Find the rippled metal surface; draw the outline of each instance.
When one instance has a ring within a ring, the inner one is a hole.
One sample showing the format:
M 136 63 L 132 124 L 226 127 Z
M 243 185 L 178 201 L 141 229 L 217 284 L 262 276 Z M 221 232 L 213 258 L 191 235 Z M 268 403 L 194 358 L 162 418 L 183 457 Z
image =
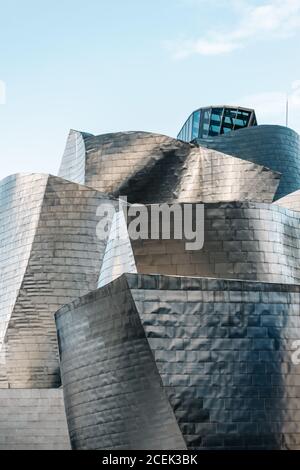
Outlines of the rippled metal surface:
M 209 202 L 229 201 L 238 200 L 247 201 L 272 202 L 280 180 L 280 174 L 259 165 L 218 152 L 195 146 L 165 136 L 143 132 L 132 132 L 110 134 L 95 136 L 77 133 L 82 136 L 85 147 L 85 166 L 84 183 L 101 191 L 115 196 L 124 195 L 128 197 L 129 202 L 158 203 L 175 201 L 188 202 L 202 201 Z M 65 178 L 82 183 L 82 173 L 77 177 L 74 171 L 74 159 L 69 157 L 77 153 L 75 141 L 72 133 L 68 141 L 68 149 L 63 158 L 62 165 L 59 175 Z
M 0 450 L 71 450 L 64 407 L 63 392 L 61 388 L 57 389 L 45 389 L 0 389 L 0 401 L 1 405 L 0 422 Z
M 99 219 L 96 213 L 98 206 L 106 202 L 107 198 L 96 191 L 56 177 L 44 175 L 18 175 L 4 180 L 1 185 L 1 199 L 3 223 L 1 225 L 1 282 L 2 294 L 0 299 L 1 323 L 2 336 L 0 346 L 0 388 L 20 388 L 55 387 L 60 385 L 60 378 L 55 327 L 53 315 L 59 307 L 75 298 L 96 288 L 107 241 L 97 239 L 96 228 Z
M 100 274 L 101 286 L 113 280 L 120 275 L 126 272 L 135 272 L 147 274 L 162 274 L 188 276 L 201 276 L 218 278 L 254 280 L 267 282 L 300 283 L 300 214 L 275 204 L 230 202 L 226 203 L 205 204 L 204 233 L 204 245 L 201 250 L 191 251 L 186 250 L 186 239 L 175 240 L 174 236 L 167 240 L 163 240 L 160 233 L 160 240 L 130 240 L 125 238 L 118 240 L 112 233 L 112 238 L 108 244 Z M 149 217 L 153 206 L 147 206 Z
M 38 448 L 58 446 L 56 436 L 61 436 L 62 446 L 69 446 L 60 393 L 51 398 L 61 384 L 56 333 L 53 313 L 66 304 L 57 316 L 57 323 L 67 416 L 73 448 L 175 449 L 194 448 L 299 448 L 299 367 L 291 361 L 292 343 L 299 336 L 299 250 L 300 228 L 298 195 L 300 184 L 299 135 L 281 126 L 258 126 L 203 141 L 197 146 L 164 136 L 142 132 L 117 133 L 98 136 L 70 131 L 60 170 L 60 178 L 46 175 L 17 175 L 0 182 L 0 397 L 8 408 L 0 415 L 0 448 L 8 447 L 9 426 L 3 420 L 7 415 L 29 431 L 27 437 L 15 435 L 10 447 L 32 446 L 36 432 L 33 403 L 37 388 L 45 391 L 38 402 L 40 435 L 36 442 Z M 97 236 L 99 217 L 96 210 L 109 201 L 116 208 L 118 195 L 128 195 L 130 203 L 160 204 L 164 202 L 205 203 L 205 244 L 201 251 L 186 251 L 185 240 L 165 240 L 131 241 L 120 213 L 115 215 L 108 243 Z M 62 424 L 61 433 L 51 426 L 48 405 L 57 407 L 57 422 Z M 119 226 L 124 236 L 120 240 L 114 236 Z M 136 274 L 119 277 L 127 270 Z
M 290 128 L 273 125 L 259 125 L 261 126 L 251 127 L 231 132 L 226 135 L 218 136 L 213 138 L 201 139 L 198 140 L 199 145 L 229 154 L 262 165 L 282 174 L 279 186 L 277 190 L 275 200 L 283 197 L 290 193 L 300 189 L 300 138 L 298 134 Z
M 296 211 L 300 211 L 300 190 L 299 190 L 292 193 L 291 193 L 286 196 L 275 201 L 274 204 L 292 210 Z
M 186 449 L 185 443 L 167 397 L 142 325 L 125 278 L 114 284 L 83 297 L 75 304 L 62 308 L 56 317 L 66 410 L 71 442 L 73 449 L 169 449 Z
M 88 448 L 159 449 L 178 448 L 179 439 L 174 417 L 186 446 L 190 449 L 283 449 L 300 447 L 300 425 L 298 407 L 300 365 L 291 364 L 292 342 L 298 338 L 300 322 L 299 315 L 300 287 L 295 285 L 273 284 L 242 281 L 137 275 L 124 275 L 105 288 L 100 289 L 61 309 L 56 316 L 67 417 L 73 449 Z

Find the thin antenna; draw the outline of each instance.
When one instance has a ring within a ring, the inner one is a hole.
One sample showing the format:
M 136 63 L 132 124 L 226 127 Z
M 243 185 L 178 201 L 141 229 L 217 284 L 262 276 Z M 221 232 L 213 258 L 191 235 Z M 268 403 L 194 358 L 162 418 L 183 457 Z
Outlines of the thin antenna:
M 289 98 L 287 94 L 286 107 L 286 127 L 288 127 L 289 117 Z

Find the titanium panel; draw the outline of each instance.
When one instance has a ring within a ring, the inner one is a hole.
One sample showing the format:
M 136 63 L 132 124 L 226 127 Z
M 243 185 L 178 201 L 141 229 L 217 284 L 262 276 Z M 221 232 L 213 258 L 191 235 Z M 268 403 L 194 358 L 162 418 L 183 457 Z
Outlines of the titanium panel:
M 282 174 L 282 177 L 274 199 L 275 201 L 300 188 L 300 136 L 294 131 L 286 127 L 271 125 L 261 125 L 239 130 L 220 136 L 197 140 L 199 145 L 232 155 L 264 166 Z
M 127 196 L 130 203 L 159 203 L 176 201 L 183 202 L 193 202 L 198 201 L 213 202 L 239 200 L 244 201 L 272 202 L 280 180 L 280 173 L 271 171 L 259 165 L 203 148 L 188 144 L 165 136 L 143 132 L 127 132 L 94 136 L 82 134 L 85 146 L 85 173 L 84 184 L 103 192 L 111 194 L 115 197 Z M 59 176 L 70 177 L 72 171 L 70 158 L 64 157 L 62 165 L 64 172 Z M 70 155 L 76 154 L 76 150 L 73 143 L 73 150 L 69 149 Z M 75 177 L 74 181 L 80 182 Z
M 8 204 L 6 215 L 9 223 L 2 226 L 3 256 L 1 260 L 1 274 L 4 287 L 4 294 L 0 300 L 2 310 L 6 312 L 5 317 L 6 328 L 0 351 L 0 388 L 47 388 L 60 386 L 60 376 L 55 325 L 53 315 L 60 306 L 96 288 L 107 241 L 98 239 L 96 229 L 98 223 L 97 208 L 107 201 L 107 197 L 94 190 L 51 176 L 19 176 L 4 181 L 5 196 L 1 201 Z
M 294 211 L 300 211 L 300 190 L 293 192 L 282 198 L 275 201 L 274 205 L 275 204 L 279 206 L 287 208 Z
M 110 285 L 88 295 L 63 308 L 55 315 L 57 327 L 64 394 L 70 437 L 73 449 L 185 449 L 186 447 L 170 405 L 167 399 L 148 343 L 125 278 L 120 278 Z
M 61 388 L 59 389 L 14 389 L 0 390 L 0 401 L 1 405 L 0 414 L 0 450 L 70 450 L 70 445 L 63 398 L 63 392 Z
M 143 415 L 155 413 L 151 406 L 157 399 L 162 400 L 162 390 L 168 398 L 178 425 L 188 449 L 300 449 L 300 422 L 298 412 L 300 366 L 292 362 L 293 342 L 299 338 L 299 317 L 300 287 L 293 285 L 217 279 L 201 279 L 127 274 L 109 285 L 78 300 L 60 310 L 56 315 L 67 416 L 73 448 L 115 448 L 130 449 L 156 447 L 156 438 L 160 443 L 160 449 L 170 449 L 170 441 L 160 440 L 167 433 L 161 427 L 172 419 L 165 407 L 166 416 L 161 412 L 161 425 L 156 413 L 145 429 L 148 438 L 144 441 L 144 428 L 136 424 Z M 130 383 L 131 392 L 136 387 L 158 390 L 149 404 L 149 395 L 139 394 L 136 406 L 132 407 L 127 388 Z M 139 431 L 131 440 L 133 422 Z M 137 407 L 144 411 L 136 414 Z

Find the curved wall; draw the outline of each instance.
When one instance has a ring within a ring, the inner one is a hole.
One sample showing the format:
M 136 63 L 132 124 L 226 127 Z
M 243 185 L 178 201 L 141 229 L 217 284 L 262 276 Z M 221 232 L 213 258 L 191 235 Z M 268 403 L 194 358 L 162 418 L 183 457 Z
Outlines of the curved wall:
M 107 243 L 105 252 L 102 263 L 97 287 L 102 287 L 121 276 L 124 273 L 137 273 L 134 256 L 130 240 L 124 215 L 122 211 L 116 213 L 113 219 L 109 236 Z
M 275 200 L 281 198 L 294 191 L 300 189 L 300 138 L 298 134 L 291 129 L 285 127 L 272 125 L 261 125 L 232 132 L 225 135 L 206 139 L 198 139 L 198 145 L 213 149 L 248 160 L 281 173 L 282 177 L 276 195 Z
M 2 227 L 3 255 L 1 259 L 1 278 L 3 293 L 0 299 L 1 310 L 6 313 L 3 322 L 6 326 L 0 354 L 0 387 L 9 388 L 39 388 L 56 387 L 60 385 L 60 376 L 55 326 L 53 316 L 54 312 L 61 306 L 97 287 L 100 268 L 107 241 L 98 239 L 96 229 L 100 219 L 97 215 L 97 208 L 108 200 L 96 191 L 64 180 L 58 177 L 37 175 L 19 176 L 4 181 L 2 202 L 8 204 L 5 222 Z
M 0 450 L 70 450 L 70 443 L 69 439 L 63 397 L 63 392 L 61 388 L 59 389 L 33 389 L 29 390 L 19 389 L 0 389 L 0 396 L 1 408 L 0 415 Z
M 31 251 L 32 244 L 34 239 L 39 218 L 44 194 L 48 179 L 47 175 L 37 175 L 30 174 L 26 175 L 13 175 L 6 178 L 0 182 L 0 290 L 1 294 L 0 301 L 0 388 L 7 387 L 5 339 L 8 327 L 27 266 Z
M 84 138 L 86 134 L 73 130 L 71 130 L 68 137 L 64 153 L 62 159 L 60 168 L 58 174 L 58 176 L 70 181 L 75 182 L 79 184 L 85 184 L 85 145 Z
M 205 204 L 204 237 L 204 245 L 201 251 L 186 251 L 185 240 L 145 240 L 131 241 L 138 273 L 163 274 L 189 276 L 199 276 L 230 279 L 245 279 L 269 282 L 300 283 L 300 214 L 273 204 L 247 203 L 232 202 L 233 203 Z
M 170 405 L 163 390 L 161 381 L 139 317 L 132 300 L 126 279 L 118 279 L 113 285 L 91 293 L 70 305 L 64 307 L 55 315 L 57 328 L 65 403 L 72 449 L 185 449 L 186 447 Z
M 127 196 L 130 203 L 158 203 L 175 201 L 188 202 L 202 201 L 207 202 L 218 202 L 222 200 L 253 200 L 263 202 L 272 202 L 280 180 L 280 174 L 253 163 L 214 151 L 188 144 L 165 136 L 143 132 L 127 132 L 94 136 L 82 134 L 85 147 L 85 165 L 84 184 L 115 196 Z M 68 168 L 72 164 L 72 159 L 65 158 L 62 165 L 65 170 L 62 176 L 71 179 L 72 167 Z M 73 140 L 73 150 L 69 150 L 70 155 L 76 154 Z M 80 176 L 76 181 L 81 182 Z
M 176 240 L 171 229 L 171 236 L 169 240 L 162 239 L 161 226 L 158 235 L 158 240 L 151 239 L 145 240 L 130 240 L 127 234 L 126 225 L 121 227 L 122 238 L 117 238 L 116 233 L 120 228 L 116 218 L 114 227 L 107 245 L 103 263 L 101 267 L 99 287 L 109 283 L 122 274 L 128 272 L 135 272 L 147 274 L 163 274 L 172 275 L 252 280 L 267 282 L 300 283 L 300 213 L 274 204 L 227 202 L 227 203 L 204 204 L 204 244 L 201 250 L 190 251 L 186 249 L 186 239 Z M 148 221 L 155 205 L 148 205 Z M 202 228 L 202 219 L 198 223 L 198 229 Z M 128 224 L 132 221 L 128 217 Z M 193 220 L 195 226 L 195 216 Z
M 293 363 L 294 341 L 299 339 L 299 314 L 300 290 L 299 286 L 241 281 L 138 275 L 127 275 L 61 309 L 56 317 L 67 418 L 73 447 L 77 449 L 173 449 L 177 448 L 202 449 L 300 449 L 299 378 L 300 366 Z
M 0 182 L 0 261 L 1 265 L 0 276 L 0 290 L 1 294 L 0 311 L 0 352 L 1 350 L 7 327 L 26 268 L 30 254 L 32 244 L 39 218 L 40 212 L 47 181 L 47 175 L 29 175 L 13 175 L 6 178 Z
M 292 210 L 296 211 L 300 211 L 300 190 L 293 192 L 282 198 L 277 200 L 274 204 Z

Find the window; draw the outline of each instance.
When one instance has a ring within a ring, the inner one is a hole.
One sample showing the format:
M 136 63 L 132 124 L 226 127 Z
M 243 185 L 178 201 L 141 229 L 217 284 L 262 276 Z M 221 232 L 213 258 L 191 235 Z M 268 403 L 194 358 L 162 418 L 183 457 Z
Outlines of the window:
M 196 111 L 193 116 L 192 136 L 192 139 L 198 138 L 199 134 L 200 118 L 201 111 Z
M 217 107 L 215 108 L 203 108 L 196 111 L 189 117 L 179 134 L 178 138 L 189 142 L 198 138 L 206 138 L 210 136 L 215 136 L 250 126 L 256 126 L 257 124 L 255 112 L 247 109 L 226 107 Z

